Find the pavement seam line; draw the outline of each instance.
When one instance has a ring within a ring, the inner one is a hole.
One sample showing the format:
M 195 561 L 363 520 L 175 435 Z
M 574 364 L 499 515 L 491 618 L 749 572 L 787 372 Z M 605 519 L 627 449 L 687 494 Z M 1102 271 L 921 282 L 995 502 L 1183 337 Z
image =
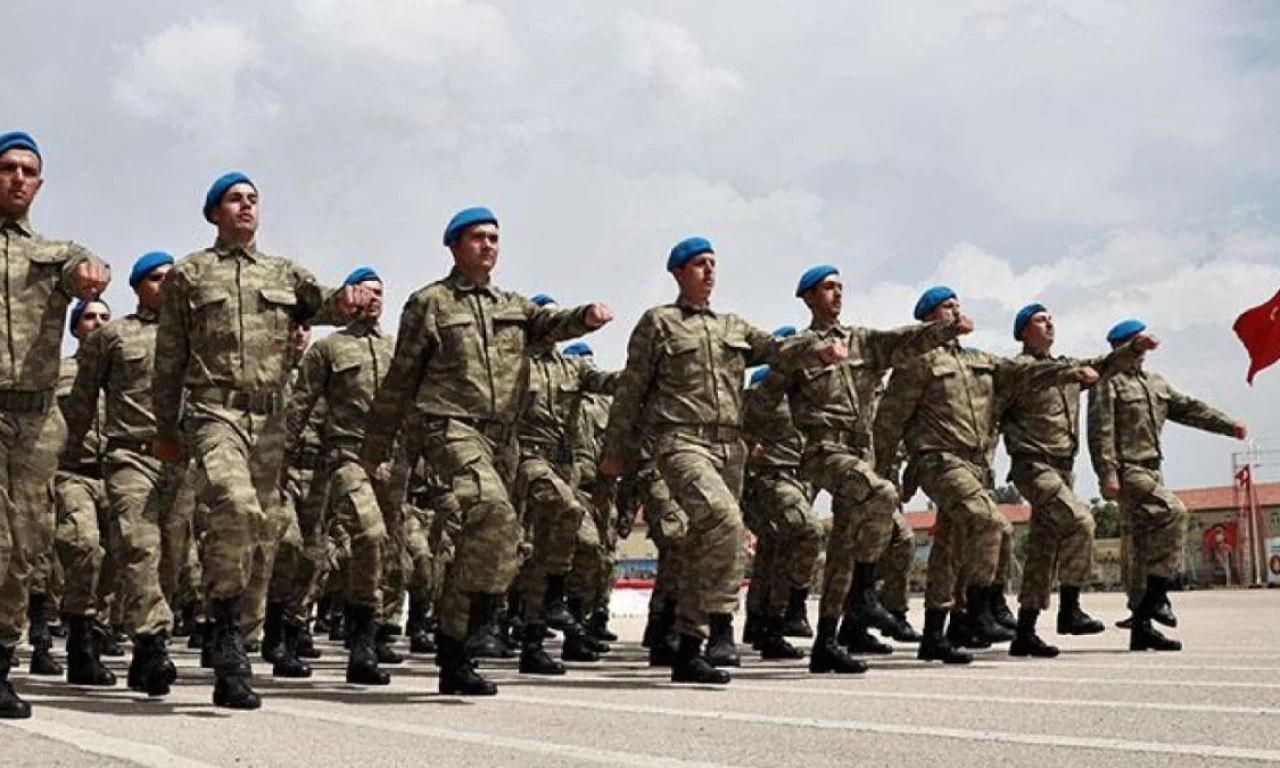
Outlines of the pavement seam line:
M 45 718 L 35 720 L 0 720 L 1 724 L 24 731 L 35 737 L 47 739 L 70 745 L 84 752 L 114 758 L 150 768 L 217 768 L 212 764 L 187 758 L 172 752 L 158 745 L 113 737 L 89 730 L 73 727 Z

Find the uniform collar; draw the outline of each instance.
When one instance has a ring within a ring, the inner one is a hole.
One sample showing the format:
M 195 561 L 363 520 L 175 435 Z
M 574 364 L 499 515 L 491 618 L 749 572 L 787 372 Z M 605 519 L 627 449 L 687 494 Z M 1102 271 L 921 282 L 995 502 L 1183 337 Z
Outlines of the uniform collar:
M 138 319 L 145 323 L 154 323 L 158 322 L 158 313 L 152 310 L 142 307 L 138 307 L 134 314 Z
M 814 318 L 809 325 L 808 329 L 824 335 L 830 334 L 834 332 L 841 332 L 842 326 L 838 320 L 830 324 L 822 324 Z
M 28 216 L 25 215 L 17 220 L 7 220 L 3 222 L 3 226 L 0 229 L 9 229 L 14 230 L 27 237 L 34 237 L 35 231 L 31 224 Z
M 259 257 L 259 253 L 256 246 L 256 241 L 252 243 L 246 248 L 231 245 L 220 238 L 218 238 L 211 249 L 219 256 L 224 258 L 242 255 L 252 261 L 257 261 Z
M 355 320 L 347 325 L 346 329 L 351 335 L 359 337 L 371 336 L 381 338 L 383 334 L 382 330 L 378 322 L 371 322 L 364 320 Z
M 455 268 L 449 274 L 445 281 L 453 290 L 465 293 L 484 293 L 493 298 L 496 298 L 497 292 L 492 283 L 483 286 L 473 283 L 461 275 L 459 271 Z
M 687 313 L 712 315 L 712 317 L 716 316 L 716 312 L 708 305 L 699 306 L 687 301 L 682 297 L 678 297 L 675 303 L 677 306 Z

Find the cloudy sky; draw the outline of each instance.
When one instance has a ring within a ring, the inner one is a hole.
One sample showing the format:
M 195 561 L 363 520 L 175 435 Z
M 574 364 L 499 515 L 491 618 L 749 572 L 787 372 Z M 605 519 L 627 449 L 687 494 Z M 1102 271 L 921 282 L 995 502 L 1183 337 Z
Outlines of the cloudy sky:
M 214 233 L 198 214 L 208 181 L 227 169 L 243 169 L 257 179 L 263 198 L 262 248 L 297 257 L 328 281 L 360 262 L 376 265 L 387 279 L 392 306 L 448 268 L 439 235 L 450 213 L 463 206 L 488 203 L 503 219 L 502 286 L 527 292 L 549 291 L 565 304 L 605 299 L 619 321 L 592 341 L 603 365 L 621 365 L 627 332 L 643 309 L 674 295 L 662 263 L 672 242 L 695 232 L 715 241 L 722 262 L 717 302 L 764 327 L 805 319 L 791 287 L 813 262 L 836 262 L 846 279 L 848 320 L 867 325 L 903 324 L 921 288 L 940 282 L 956 286 L 980 326 L 973 343 L 999 353 L 1016 350 L 1008 330 L 1017 307 L 1039 298 L 1058 316 L 1061 352 L 1095 354 L 1110 323 L 1123 316 L 1143 316 L 1166 342 L 1152 364 L 1181 386 L 1248 420 L 1261 445 L 1280 448 L 1279 371 L 1264 373 L 1251 390 L 1242 382 L 1247 361 L 1229 326 L 1241 309 L 1268 299 L 1280 286 L 1279 8 L 1262 3 L 1068 2 L 675 1 L 227 0 L 219 4 L 124 0 L 13 0 L 6 5 L 5 128 L 30 129 L 44 144 L 47 182 L 32 218 L 43 233 L 80 240 L 124 270 L 136 255 L 156 247 L 182 254 L 209 244 Z M 1176 486 L 1228 483 L 1233 441 L 1172 427 L 1168 433 L 1169 481 Z M 108 292 L 118 310 L 130 304 L 126 285 Z

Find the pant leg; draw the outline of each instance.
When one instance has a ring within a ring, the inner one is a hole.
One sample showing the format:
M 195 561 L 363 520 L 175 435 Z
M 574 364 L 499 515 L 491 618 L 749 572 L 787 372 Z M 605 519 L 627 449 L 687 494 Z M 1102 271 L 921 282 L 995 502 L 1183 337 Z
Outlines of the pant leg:
M 987 587 L 995 580 L 1000 554 L 1002 524 L 1000 512 L 987 482 L 987 470 L 946 454 L 930 454 L 917 464 L 917 475 L 921 489 L 935 502 L 941 515 L 949 516 L 948 523 L 957 527 L 965 549 L 959 554 L 963 559 L 963 577 L 969 585 Z M 947 587 L 954 589 L 954 582 Z
M 347 460 L 332 470 L 328 495 L 332 503 L 330 510 L 350 541 L 350 564 L 347 570 L 346 599 L 352 603 L 380 608 L 382 603 L 382 567 L 387 530 L 373 482 L 358 463 Z
M 1133 544 L 1134 576 L 1135 580 L 1140 576 L 1144 582 L 1149 574 L 1172 579 L 1178 573 L 1186 543 L 1186 510 L 1181 501 L 1164 486 L 1162 474 L 1158 471 L 1134 466 L 1123 466 L 1121 477 L 1121 493 L 1130 510 Z M 1146 588 L 1138 589 L 1134 589 L 1140 594 Z
M 1039 462 L 1015 460 L 1010 476 L 1019 492 L 1032 506 L 1027 559 L 1024 570 L 1019 600 L 1022 607 L 1046 611 L 1049 607 L 1055 574 L 1063 585 L 1080 587 L 1087 583 L 1092 573 L 1092 551 L 1095 523 L 1088 507 L 1074 492 L 1072 474 Z
M 106 554 L 101 541 L 98 503 L 90 483 L 96 482 L 71 473 L 59 472 L 55 483 L 55 495 L 57 522 L 55 537 L 59 558 L 64 565 L 65 587 L 61 608 L 64 613 L 75 616 L 91 616 L 97 613 L 99 577 Z
M 526 458 L 521 464 L 516 486 L 521 492 L 525 514 L 533 532 L 533 549 L 525 577 L 524 620 L 528 623 L 541 623 L 544 618 L 544 601 L 548 576 L 562 576 L 568 573 L 573 563 L 580 528 L 588 516 L 569 479 L 564 476 L 563 471 L 541 458 Z
M 590 514 L 583 514 L 577 534 L 571 566 L 566 583 L 567 594 L 572 598 L 580 599 L 588 609 L 593 605 L 598 596 L 600 580 L 600 571 L 606 567 L 606 563 L 598 525 Z
M 893 523 L 889 542 L 876 565 L 876 577 L 880 584 L 880 601 L 887 610 L 895 612 L 904 612 L 908 610 L 909 598 L 909 574 L 914 561 L 916 548 L 914 534 L 904 514 L 896 510 L 893 514 Z
M 822 524 L 813 508 L 811 488 L 797 477 L 782 473 L 771 486 L 772 501 L 769 505 L 779 543 L 776 551 L 774 575 L 770 582 L 769 606 L 775 615 L 780 615 L 786 606 L 790 590 L 808 587 L 821 552 L 824 534 Z
M 172 506 L 182 472 L 176 467 L 166 467 L 158 459 L 119 449 L 110 452 L 106 458 L 106 492 L 113 517 L 119 521 L 121 533 L 120 562 L 126 631 L 133 636 L 167 634 L 172 630 L 173 616 L 162 589 L 160 579 L 160 565 L 162 546 L 161 514 L 163 509 Z

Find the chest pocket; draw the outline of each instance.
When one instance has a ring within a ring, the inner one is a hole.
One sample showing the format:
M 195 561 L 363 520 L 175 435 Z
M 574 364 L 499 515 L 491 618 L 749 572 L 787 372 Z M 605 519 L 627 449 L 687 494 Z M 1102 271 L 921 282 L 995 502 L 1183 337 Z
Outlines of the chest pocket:
M 149 386 L 151 381 L 153 368 L 151 350 L 143 344 L 136 344 L 121 348 L 122 384 L 124 388 L 133 389 L 140 385 Z
M 441 345 L 447 356 L 454 360 L 461 360 L 463 355 L 469 350 L 470 340 L 474 338 L 476 322 L 473 316 L 469 313 L 454 313 L 439 316 L 436 323 Z
M 283 323 L 286 329 L 296 312 L 298 302 L 295 292 L 281 289 L 268 289 L 264 288 L 259 291 L 261 311 L 266 314 L 273 315 L 277 323 Z
M 360 369 L 363 365 L 365 361 L 363 356 L 357 350 L 351 349 L 346 349 L 336 354 L 331 365 L 331 373 L 336 375 L 341 374 L 345 374 L 358 375 Z
M 37 249 L 29 255 L 28 273 L 26 283 L 28 287 L 34 287 L 44 283 L 48 284 L 47 290 L 52 290 L 52 286 L 60 280 L 63 267 L 66 262 L 66 256 L 61 248 L 51 248 L 43 247 Z
M 495 313 L 492 317 L 494 339 L 493 346 L 505 352 L 517 354 L 523 353 L 526 339 L 526 331 L 528 320 L 524 313 L 510 308 Z
M 223 328 L 229 328 L 229 309 L 230 291 L 220 287 L 205 287 L 192 290 L 189 298 L 190 316 L 193 330 L 205 333 L 215 332 Z

